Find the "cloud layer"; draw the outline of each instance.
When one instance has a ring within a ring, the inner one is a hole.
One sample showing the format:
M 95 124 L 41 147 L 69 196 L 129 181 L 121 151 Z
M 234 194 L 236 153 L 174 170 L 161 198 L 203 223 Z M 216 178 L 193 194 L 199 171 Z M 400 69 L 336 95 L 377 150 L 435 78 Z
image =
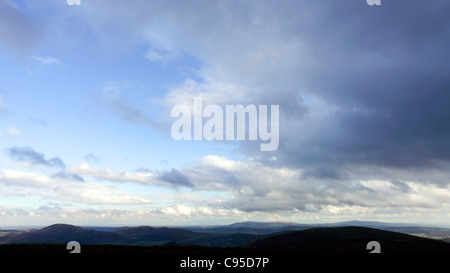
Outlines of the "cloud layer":
M 0 192 L 6 196 L 33 195 L 57 202 L 135 206 L 152 204 L 154 188 L 162 203 L 146 209 L 98 208 L 88 210 L 49 205 L 34 209 L 25 209 L 17 206 L 0 207 L 0 215 L 74 215 L 78 213 L 100 219 L 105 215 L 119 219 L 153 217 L 192 217 L 216 219 L 215 215 L 237 219 L 258 215 L 273 219 L 277 217 L 311 217 L 345 215 L 418 218 L 429 213 L 436 219 L 441 215 L 449 215 L 450 197 L 450 66 L 448 60 L 450 44 L 450 3 L 446 0 L 418 1 L 384 0 L 381 6 L 368 6 L 365 0 L 325 1 L 294 0 L 280 1 L 179 1 L 176 6 L 166 1 L 84 1 L 80 9 L 63 9 L 63 16 L 48 20 L 67 18 L 79 23 L 79 31 L 89 33 L 96 41 L 84 41 L 86 47 L 125 47 L 154 68 L 190 66 L 178 82 L 167 83 L 163 92 L 156 97 L 154 92 L 134 97 L 128 92 L 135 87 L 127 81 L 111 80 L 109 74 L 98 80 L 97 89 L 89 93 L 99 107 L 121 122 L 155 128 L 167 135 L 170 131 L 170 109 L 179 103 L 192 107 L 194 96 L 201 96 L 205 104 L 280 105 L 280 139 L 278 151 L 260 153 L 259 144 L 249 141 L 230 142 L 228 153 L 199 153 L 182 167 L 154 170 L 153 166 L 115 167 L 106 167 L 108 158 L 100 152 L 85 154 L 84 161 L 70 166 L 57 156 L 48 157 L 30 147 L 13 146 L 4 150 L 7 156 L 22 167 L 39 166 L 42 173 L 4 169 L 0 173 Z M 10 1 L 0 0 L 0 45 L 22 52 L 32 49 L 42 38 L 41 26 Z M 70 69 L 70 62 L 41 52 L 30 58 L 45 65 L 56 64 Z M 8 110 L 0 97 L 0 115 Z M 136 191 L 125 191 L 125 185 Z
M 447 15 L 450 5 L 447 1 L 420 2 L 415 0 L 407 5 L 400 1 L 388 1 L 376 9 L 361 1 L 285 1 L 281 3 L 266 0 L 263 4 L 233 1 L 212 1 L 198 5 L 191 3 L 168 8 L 164 1 L 155 1 L 150 5 L 145 1 L 138 1 L 131 5 L 120 2 L 108 3 L 108 11 L 98 17 L 95 12 L 107 3 L 99 1 L 86 9 L 84 16 L 98 32 L 104 25 L 114 26 L 125 35 L 137 37 L 148 45 L 147 55 L 153 62 L 163 58 L 157 52 L 172 56 L 168 61 L 175 62 L 177 56 L 189 55 L 197 59 L 203 65 L 197 71 L 197 79 L 189 79 L 169 89 L 164 101 L 169 107 L 181 103 L 191 106 L 193 96 L 202 95 L 206 103 L 225 104 L 280 104 L 280 148 L 274 153 L 260 153 L 253 143 L 245 142 L 239 143 L 239 150 L 252 160 L 241 162 L 232 162 L 220 157 L 200 159 L 198 166 L 180 171 L 198 189 L 210 189 L 230 191 L 231 198 L 222 204 L 245 211 L 262 210 L 319 210 L 327 206 L 354 206 L 371 207 L 394 206 L 416 207 L 438 206 L 434 201 L 419 196 L 434 191 L 435 187 L 443 187 L 446 191 L 449 184 L 447 167 L 450 162 L 450 128 L 447 124 L 450 117 L 450 65 L 443 56 L 447 56 L 450 45 L 450 21 Z M 241 166 L 233 169 L 216 166 L 218 162 Z M 142 119 L 142 112 L 132 110 L 126 113 L 135 113 L 133 121 Z
M 418 1 L 405 5 L 400 1 L 391 1 L 376 9 L 359 0 L 342 3 L 334 1 L 288 1 L 281 4 L 268 0 L 263 4 L 213 1 L 203 5 L 186 4 L 168 8 L 164 1 L 154 1 L 151 5 L 139 0 L 132 5 L 118 1 L 108 4 L 108 11 L 99 17 L 92 11 L 101 9 L 106 2 L 99 1 L 85 9 L 87 19 L 96 29 L 104 25 L 115 25 L 119 31 L 138 36 L 151 47 L 156 46 L 166 51 L 192 55 L 205 65 L 197 72 L 201 80 L 189 80 L 168 92 L 167 103 L 172 106 L 180 102 L 189 103 L 194 95 L 203 95 L 208 103 L 279 104 L 281 113 L 281 143 L 277 156 L 282 163 L 302 167 L 320 168 L 319 164 L 338 166 L 345 164 L 362 164 L 392 166 L 400 168 L 433 166 L 439 161 L 449 161 L 450 133 L 446 124 L 450 116 L 449 80 L 450 65 L 445 60 L 450 42 L 450 24 L 446 14 L 450 7 L 446 1 L 439 0 L 428 3 Z M 146 122 L 145 114 L 136 109 L 132 110 L 127 100 L 110 101 L 110 106 L 126 120 Z M 254 154 L 254 147 L 243 144 L 242 150 L 250 155 Z

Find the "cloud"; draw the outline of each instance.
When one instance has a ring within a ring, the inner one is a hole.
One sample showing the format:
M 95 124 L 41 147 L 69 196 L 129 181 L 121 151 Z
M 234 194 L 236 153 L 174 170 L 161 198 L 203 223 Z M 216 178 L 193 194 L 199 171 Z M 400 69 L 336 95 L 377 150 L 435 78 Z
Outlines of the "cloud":
M 48 121 L 44 119 L 36 118 L 29 116 L 28 119 L 31 123 L 41 126 L 46 127 L 51 126 L 51 123 Z
M 10 127 L 12 128 L 9 128 L 7 132 L 8 132 L 9 135 L 20 135 L 20 131 L 15 127 Z
M 141 173 L 150 173 L 153 171 L 149 169 L 144 167 L 139 167 L 141 168 L 136 169 L 136 172 Z
M 195 191 L 209 191 L 226 193 L 222 197 L 202 201 L 202 205 L 219 208 L 234 209 L 246 212 L 287 212 L 300 211 L 305 212 L 324 213 L 331 208 L 336 209 L 354 207 L 361 211 L 365 208 L 380 209 L 388 207 L 399 208 L 407 207 L 411 210 L 419 210 L 425 208 L 437 209 L 442 206 L 446 207 L 450 205 L 447 201 L 443 201 L 450 193 L 450 186 L 444 184 L 437 186 L 433 183 L 423 185 L 424 176 L 429 180 L 446 178 L 440 176 L 440 172 L 433 173 L 419 170 L 414 172 L 394 173 L 396 169 L 381 168 L 364 172 L 358 167 L 355 172 L 350 168 L 340 171 L 324 168 L 319 168 L 314 171 L 278 166 L 268 166 L 254 160 L 231 160 L 221 156 L 205 156 L 187 167 L 181 170 L 182 174 L 194 184 Z M 408 180 L 389 181 L 390 177 L 408 178 Z M 368 179 L 374 171 L 380 175 L 376 178 Z M 183 199 L 196 204 L 193 200 Z
M 8 0 L 0 0 L 0 45 L 3 45 L 17 53 L 23 54 L 33 48 L 43 37 L 43 32 L 39 23 L 26 13 L 22 11 L 19 7 Z
M 447 63 L 433 61 L 434 57 L 443 55 L 450 44 L 450 24 L 443 16 L 441 8 L 449 9 L 449 4 L 439 0 L 431 5 L 416 2 L 404 9 L 398 2 L 387 4 L 379 16 L 349 0 L 343 5 L 337 2 L 330 5 L 328 9 L 315 9 L 307 5 L 300 10 L 308 10 L 314 14 L 308 23 L 315 27 L 299 30 L 296 35 L 311 54 L 312 60 L 292 57 L 300 64 L 298 79 L 289 78 L 284 82 L 304 86 L 299 92 L 308 111 L 298 119 L 290 119 L 287 112 L 282 112 L 280 148 L 276 156 L 285 164 L 315 169 L 321 164 L 327 164 L 336 168 L 344 164 L 377 165 L 403 168 L 436 166 L 439 161 L 449 161 L 450 157 L 441 151 L 450 145 L 446 121 L 450 117 L 448 91 L 449 84 L 442 72 L 450 69 Z M 414 14 L 422 9 L 427 10 L 418 21 Z M 291 110 L 291 106 L 281 103 L 280 109 Z M 396 23 L 394 17 L 404 19 Z M 248 147 L 244 151 L 254 154 Z M 424 26 L 428 27 L 434 31 L 426 31 Z M 301 69 L 304 64 L 309 69 Z M 299 15 L 299 21 L 305 20 Z M 331 35 L 319 35 L 326 32 Z M 286 96 L 282 91 L 279 96 Z M 322 18 L 317 21 L 312 18 Z
M 194 187 L 194 186 L 190 180 L 184 175 L 179 171 L 173 168 L 171 170 L 163 173 L 157 177 L 157 179 L 168 182 L 172 185 L 177 186 L 177 185 L 181 186 Z
M 220 208 L 194 207 L 184 203 L 179 203 L 155 209 L 146 209 L 114 208 L 102 207 L 78 208 L 65 205 L 47 203 L 33 207 L 9 206 L 0 206 L 0 215 L 5 226 L 29 225 L 30 221 L 37 225 L 46 226 L 58 222 L 70 223 L 83 226 L 90 225 L 101 226 L 106 221 L 112 226 L 123 226 L 132 223 L 139 225 L 146 225 L 150 222 L 156 225 L 185 225 L 187 221 L 192 225 L 207 225 L 228 224 L 238 221 L 281 221 L 287 219 L 293 222 L 327 222 L 336 222 L 346 219 L 365 219 L 370 220 L 375 218 L 366 218 L 371 213 L 378 212 L 381 218 L 374 219 L 388 219 L 392 222 L 396 221 L 407 222 L 413 219 L 409 212 L 404 213 L 391 208 L 378 211 L 372 209 L 353 206 L 340 208 L 329 206 L 323 213 L 325 220 L 319 219 L 314 212 L 296 212 L 288 214 L 281 212 L 277 214 L 260 212 L 243 212 L 236 210 Z M 413 216 L 422 219 L 442 220 L 441 211 L 427 210 L 418 212 Z M 448 214 L 448 207 L 444 212 Z
M 134 174 L 127 172 L 117 172 L 109 170 L 104 170 L 93 167 L 85 163 L 78 166 L 69 167 L 68 170 L 72 173 L 83 175 L 88 175 L 93 177 L 97 179 L 109 181 L 114 182 L 133 182 L 143 184 L 147 184 L 154 177 L 153 174 L 147 173 L 143 173 L 139 172 Z
M 8 170 L 0 171 L 0 195 L 7 196 L 23 196 L 30 197 L 35 196 L 49 200 L 64 201 L 80 204 L 147 204 L 152 203 L 150 199 L 143 197 L 134 195 L 114 187 L 84 182 L 80 184 L 79 176 L 65 172 L 60 172 L 53 176 L 49 176 L 27 172 Z
M 5 116 L 9 114 L 9 112 L 8 108 L 4 102 L 3 98 L 2 97 L 1 95 L 0 97 L 0 118 Z M 1 89 L 0 91 L 1 93 Z
M 159 50 L 153 48 L 149 48 L 143 56 L 151 62 L 162 62 L 163 64 L 169 62 L 173 60 L 177 57 L 178 54 L 175 52 L 170 52 Z
M 302 171 L 285 167 L 266 166 L 257 161 L 247 160 L 231 160 L 221 156 L 205 156 L 182 170 L 173 169 L 163 172 L 145 170 L 137 173 L 116 172 L 101 170 L 85 165 L 69 168 L 68 172 L 62 172 L 49 176 L 25 172 L 6 170 L 0 172 L 0 194 L 8 196 L 39 196 L 48 200 L 81 204 L 98 205 L 150 204 L 151 199 L 125 192 L 117 188 L 88 182 L 81 183 L 73 176 L 82 172 L 95 178 L 113 182 L 131 182 L 147 185 L 175 186 L 190 180 L 194 192 L 159 194 L 158 199 L 171 201 L 169 205 L 162 205 L 158 208 L 145 208 L 127 211 L 120 209 L 121 213 L 114 216 L 103 209 L 90 208 L 91 211 L 80 212 L 91 220 L 101 216 L 101 211 L 112 219 L 125 217 L 127 221 L 140 221 L 144 215 L 148 216 L 147 220 L 157 218 L 160 223 L 187 221 L 191 219 L 198 221 L 212 221 L 216 223 L 221 217 L 230 221 L 251 219 L 276 220 L 285 219 L 300 220 L 304 219 L 317 220 L 317 213 L 331 221 L 340 217 L 362 217 L 369 214 L 373 217 L 408 217 L 423 216 L 425 211 L 438 215 L 450 211 L 450 187 L 420 183 L 421 177 L 416 181 L 365 180 L 350 176 L 343 181 L 327 175 L 313 176 L 303 175 Z M 38 209 L 43 217 L 50 217 L 47 213 L 59 213 L 62 207 L 45 206 Z M 6 214 L 21 211 L 7 208 L 2 211 Z M 61 215 L 68 215 L 68 210 L 63 207 Z M 37 212 L 26 209 L 32 215 Z M 275 219 L 273 215 L 278 215 L 279 219 Z M 387 170 L 380 170 L 381 174 Z
M 0 97 L 0 114 L 5 112 L 6 111 L 6 107 L 1 96 Z
M 127 172 L 120 172 L 109 170 L 105 170 L 93 167 L 85 163 L 84 163 L 79 166 L 69 167 L 68 170 L 72 173 L 82 175 L 88 175 L 100 180 L 123 183 L 127 182 L 131 183 L 135 183 L 143 185 L 154 185 L 168 187 L 178 187 L 182 186 L 187 187 L 193 187 L 194 185 L 182 173 L 175 169 L 168 171 L 161 171 L 153 172 L 145 168 L 139 168 L 135 173 Z
M 405 7 L 399 2 L 386 3 L 376 12 L 363 1 L 355 0 L 343 3 L 332 1 L 287 1 L 280 5 L 275 1 L 268 1 L 261 5 L 231 1 L 224 3 L 214 1 L 202 6 L 184 4 L 168 7 L 164 1 L 125 3 L 97 2 L 85 12 L 89 22 L 96 26 L 106 24 L 126 29 L 151 46 L 155 45 L 162 50 L 182 52 L 198 60 L 202 65 L 197 71 L 198 81 L 188 80 L 176 90 L 170 90 L 166 98 L 168 103 L 183 101 L 192 94 L 207 94 L 210 103 L 229 102 L 236 99 L 243 104 L 280 104 L 280 147 L 275 153 L 281 164 L 317 169 L 319 164 L 339 165 L 344 164 L 365 164 L 389 166 L 400 168 L 434 165 L 438 161 L 450 161 L 450 154 L 443 152 L 450 148 L 450 132 L 445 122 L 450 118 L 447 71 L 450 65 L 439 56 L 445 56 L 450 45 L 450 24 L 445 12 L 450 9 L 449 4 L 444 0 L 428 3 L 416 1 Z M 146 115 L 125 100 L 109 105 L 125 120 L 147 123 Z M 241 151 L 252 157 L 257 153 L 251 143 L 241 143 Z M 93 10 L 100 10 L 103 5 L 108 5 L 108 10 L 100 19 Z
M 229 224 L 231 219 L 248 220 L 246 216 L 239 212 L 231 210 L 203 208 L 205 207 L 194 208 L 184 204 L 175 204 L 171 206 L 154 209 L 132 209 L 96 207 L 84 208 L 77 208 L 52 203 L 39 206 L 35 208 L 15 206 L 0 206 L 0 215 L 3 220 L 3 224 L 9 226 L 26 225 L 32 222 L 36 225 L 41 225 L 45 226 L 58 222 L 68 222 L 78 225 L 96 225 L 100 226 L 106 222 L 113 226 L 123 226 L 133 222 L 139 225 L 148 225 L 149 221 L 156 225 L 179 225 L 188 221 L 194 224 L 202 223 L 221 224 Z
M 93 153 L 89 153 L 85 155 L 84 158 L 85 160 L 94 162 L 98 163 L 101 162 L 100 158 L 94 154 Z
M 110 82 L 105 83 L 102 89 L 102 96 L 110 98 L 117 98 L 120 94 L 121 96 L 121 86 L 117 83 L 113 81 L 108 81 Z
M 130 101 L 128 97 L 122 94 L 123 90 L 130 88 L 130 83 L 126 82 L 118 83 L 113 81 L 109 81 L 104 85 L 100 95 L 95 97 L 96 98 L 96 102 L 106 109 L 116 117 L 122 121 L 135 124 L 139 124 L 155 128 L 159 128 L 160 124 L 156 121 L 155 121 L 153 117 L 147 113 L 139 106 Z
M 229 198 L 211 205 L 250 212 L 297 211 L 304 213 L 322 211 L 325 215 L 352 214 L 378 211 L 382 213 L 448 207 L 447 201 L 439 202 L 448 196 L 450 153 L 450 126 L 449 62 L 445 58 L 450 47 L 450 3 L 445 0 L 427 1 L 412 1 L 405 5 L 400 1 L 383 2 L 376 10 L 360 0 L 338 1 L 265 1 L 263 5 L 252 2 L 230 1 L 211 1 L 197 5 L 190 2 L 171 6 L 165 1 L 135 1 L 131 4 L 118 1 L 96 1 L 81 11 L 88 25 L 105 36 L 132 37 L 148 49 L 143 58 L 160 62 L 171 52 L 194 59 L 199 65 L 194 76 L 171 86 L 162 101 L 169 108 L 177 103 L 191 106 L 193 96 L 202 95 L 206 104 L 280 104 L 280 146 L 276 152 L 262 153 L 250 142 L 237 142 L 239 152 L 246 156 L 246 160 L 232 160 L 219 156 L 209 156 L 199 159 L 191 166 L 176 171 L 160 172 L 118 172 L 81 165 L 70 172 L 115 182 L 130 182 L 171 186 L 191 182 L 194 190 L 218 191 L 229 194 Z M 119 83 L 105 83 L 101 100 L 102 105 L 122 121 L 155 127 L 157 121 L 122 92 L 124 88 Z
M 62 62 L 56 58 L 48 56 L 44 57 L 38 56 L 33 56 L 32 59 L 36 60 L 45 65 L 50 65 L 54 64 L 60 66 L 64 66 Z
M 71 173 L 66 171 L 61 171 L 52 176 L 54 178 L 59 178 L 76 181 L 80 182 L 84 182 L 85 180 L 80 176 L 76 174 Z
M 7 186 L 11 186 L 23 188 L 49 188 L 51 184 L 51 179 L 45 176 L 37 174 L 27 172 L 23 172 L 10 170 L 4 170 L 0 172 L 0 181 L 3 185 Z M 20 192 L 16 192 L 17 195 Z
M 328 166 L 321 166 L 314 169 L 308 169 L 303 172 L 302 173 L 301 178 L 306 179 L 310 178 L 315 179 L 317 178 L 320 179 L 326 178 L 331 179 L 337 179 L 341 178 L 341 175 L 338 170 Z
M 413 192 L 412 188 L 405 183 L 397 180 L 393 180 L 395 181 L 391 181 L 392 187 L 395 189 L 399 190 L 401 192 L 405 193 L 409 193 Z
M 119 98 L 105 98 L 103 101 L 104 104 L 111 112 L 124 121 L 134 123 L 149 125 L 153 126 L 155 123 L 150 116 L 145 113 L 142 109 L 133 104 L 125 97 Z
M 33 148 L 29 147 L 13 147 L 5 149 L 10 158 L 16 161 L 21 162 L 27 162 L 32 164 L 41 166 L 50 167 L 65 168 L 65 164 L 60 158 L 56 157 L 49 159 L 45 159 L 45 155 L 42 153 L 36 152 Z

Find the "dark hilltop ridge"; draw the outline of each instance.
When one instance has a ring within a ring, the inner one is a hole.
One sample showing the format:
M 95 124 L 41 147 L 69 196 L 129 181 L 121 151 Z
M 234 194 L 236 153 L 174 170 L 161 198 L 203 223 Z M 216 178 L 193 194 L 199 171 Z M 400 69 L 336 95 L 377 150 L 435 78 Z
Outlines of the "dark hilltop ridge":
M 450 235 L 450 230 L 439 228 L 431 228 L 412 226 L 400 226 L 375 222 L 349 222 L 321 225 L 304 225 L 292 223 L 279 223 L 245 222 L 225 226 L 172 228 L 166 227 L 151 227 L 147 226 L 135 227 L 111 228 L 82 227 L 64 224 L 55 224 L 38 230 L 20 232 L 16 231 L 4 232 L 0 238 L 0 253 L 32 253 L 36 252 L 49 253 L 67 253 L 66 244 L 70 241 L 78 241 L 85 253 L 236 253 L 369 253 L 367 242 L 376 241 L 380 243 L 382 253 L 443 253 L 450 254 L 450 244 L 442 240 L 421 237 L 395 231 L 396 230 L 406 230 L 422 234 L 426 231 L 432 234 Z M 350 225 L 350 224 L 374 225 L 378 228 Z
M 267 237 L 250 243 L 246 245 L 247 247 L 280 249 L 289 250 L 296 252 L 315 253 L 361 253 L 362 250 L 367 248 L 367 243 L 371 241 L 377 241 L 381 246 L 383 253 L 400 253 L 445 252 L 450 254 L 450 244 L 442 241 L 395 232 L 364 227 L 350 226 L 344 227 L 327 227 L 313 228 L 297 231 L 288 232 Z

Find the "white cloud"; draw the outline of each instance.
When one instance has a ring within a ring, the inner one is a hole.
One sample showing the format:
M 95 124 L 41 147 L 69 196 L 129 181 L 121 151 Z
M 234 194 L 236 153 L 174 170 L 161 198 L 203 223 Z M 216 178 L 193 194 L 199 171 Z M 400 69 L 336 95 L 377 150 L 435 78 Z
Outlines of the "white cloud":
M 130 225 L 130 223 L 138 225 L 149 225 L 153 226 L 162 225 L 181 225 L 189 221 L 190 224 L 228 224 L 236 220 L 249 220 L 246 216 L 240 212 L 233 210 L 203 208 L 191 208 L 182 204 L 177 204 L 172 206 L 156 209 L 133 209 L 111 208 L 75 208 L 68 206 L 46 204 L 36 208 L 13 206 L 0 206 L 0 217 L 2 217 L 2 226 L 6 226 L 31 225 L 49 225 L 58 222 L 68 223 L 78 225 L 119 226 Z
M 389 208 L 395 208 L 398 214 L 404 213 L 406 209 L 419 210 L 426 208 L 434 210 L 450 206 L 450 188 L 446 186 L 439 186 L 432 184 L 422 184 L 418 181 L 392 181 L 384 179 L 364 180 L 360 178 L 366 175 L 349 177 L 344 181 L 329 178 L 329 176 L 311 178 L 304 175 L 304 170 L 285 167 L 268 166 L 252 160 L 230 160 L 223 156 L 209 155 L 197 160 L 180 171 L 196 186 L 192 189 L 197 193 L 192 196 L 185 194 L 165 196 L 163 200 L 172 200 L 191 204 L 193 208 L 200 207 L 234 209 L 248 213 L 255 213 L 259 212 L 274 213 L 301 211 L 305 213 L 316 213 L 316 215 L 331 214 L 344 210 L 349 213 L 355 210 L 360 212 L 369 210 L 378 211 Z M 78 169 L 71 169 L 82 174 L 89 174 L 100 179 L 122 182 L 129 181 L 145 184 L 157 184 L 156 175 L 147 172 L 134 174 L 123 172 L 121 173 L 94 169 L 85 165 Z M 172 207 L 164 211 L 170 214 L 189 214 L 190 209 L 177 209 Z
M 144 57 L 147 59 L 151 62 L 162 62 L 163 64 L 171 61 L 175 59 L 179 55 L 175 52 L 171 52 L 164 50 L 158 50 L 154 48 L 150 48 L 145 52 Z
M 231 160 L 221 156 L 211 155 L 203 157 L 181 171 L 195 184 L 195 190 L 202 191 L 223 192 L 220 198 L 206 198 L 202 204 L 207 204 L 211 207 L 221 207 L 249 212 L 272 212 L 291 211 L 313 212 L 320 215 L 333 208 L 331 211 L 342 209 L 348 210 L 354 208 L 361 211 L 367 208 L 378 210 L 386 208 L 397 208 L 399 213 L 407 209 L 422 209 L 427 208 L 435 210 L 444 207 L 450 207 L 450 187 L 431 184 L 423 184 L 418 181 L 392 181 L 384 179 L 376 180 L 364 180 L 357 176 L 342 180 L 332 179 L 327 176 L 311 179 L 304 176 L 304 170 L 293 168 L 262 165 L 259 161 L 247 160 Z M 185 201 L 190 199 L 181 199 Z
M 62 62 L 56 58 L 48 56 L 44 57 L 38 56 L 33 56 L 32 59 L 36 60 L 45 65 L 50 65 L 54 64 L 60 66 L 64 66 Z
M 106 83 L 105 83 L 102 89 L 102 92 L 103 96 L 112 97 L 118 97 L 121 93 L 121 85 L 114 81 L 110 81 Z
M 78 225 L 118 226 L 131 225 L 149 225 L 153 226 L 164 225 L 203 225 L 209 225 L 228 224 L 239 221 L 287 221 L 305 223 L 326 223 L 357 219 L 362 220 L 374 220 L 392 222 L 417 223 L 417 218 L 422 223 L 439 223 L 445 225 L 450 224 L 443 215 L 450 215 L 450 207 L 439 209 L 413 210 L 394 208 L 369 208 L 355 205 L 339 206 L 328 205 L 323 207 L 321 214 L 311 211 L 299 211 L 295 210 L 288 212 L 244 212 L 234 209 L 203 207 L 193 207 L 184 203 L 178 203 L 173 205 L 154 209 L 125 209 L 116 207 L 108 208 L 95 207 L 85 208 L 78 208 L 65 205 L 46 204 L 35 207 L 9 206 L 0 206 L 0 216 L 2 220 L 2 226 L 35 225 L 48 225 L 60 222 Z
M 168 187 L 188 186 L 189 187 L 193 186 L 184 176 L 183 174 L 174 169 L 170 171 L 165 171 L 151 172 L 147 171 L 143 172 L 136 172 L 132 173 L 124 171 L 120 172 L 115 171 L 98 169 L 98 168 L 90 166 L 86 163 L 83 163 L 82 165 L 67 168 L 69 171 L 80 175 L 88 175 L 97 179 L 102 180 L 113 182 L 119 182 L 123 183 L 127 182 L 140 184 L 145 185 L 154 185 Z
M 7 130 L 7 131 L 9 135 L 19 135 L 21 134 L 19 130 L 15 127 L 12 127 Z
M 79 166 L 70 167 L 67 169 L 71 172 L 81 175 L 88 175 L 101 180 L 105 180 L 113 182 L 132 182 L 147 185 L 151 184 L 156 178 L 154 174 L 147 172 L 139 172 L 135 173 L 125 172 L 118 172 L 109 170 L 105 170 L 99 169 L 95 167 L 90 166 L 86 163 L 84 163 Z
M 44 175 L 27 172 L 8 170 L 4 170 L 0 172 L 0 195 L 5 196 L 31 196 L 44 198 L 50 200 L 66 201 L 81 204 L 148 204 L 152 202 L 150 199 L 144 197 L 131 195 L 118 188 L 99 184 L 87 183 L 59 177 L 51 177 Z
M 293 217 L 299 213 L 309 219 L 319 216 L 338 219 L 339 214 L 354 217 L 358 215 L 369 215 L 385 219 L 389 217 L 389 212 L 404 217 L 421 214 L 427 209 L 435 213 L 450 210 L 450 187 L 412 181 L 366 180 L 354 178 L 344 181 L 326 178 L 314 180 L 304 176 L 302 170 L 284 167 L 267 166 L 252 160 L 231 160 L 223 156 L 209 155 L 197 160 L 180 171 L 195 186 L 182 192 L 157 194 L 158 203 L 154 204 L 162 207 L 145 212 L 154 215 L 158 213 L 165 215 L 167 221 L 174 221 L 173 217 L 180 217 L 186 220 L 190 218 L 199 220 L 212 219 L 212 215 L 220 212 L 229 216 L 239 217 L 257 215 L 267 219 L 277 214 Z M 39 196 L 49 200 L 56 200 L 84 204 L 115 204 L 119 205 L 134 204 L 152 204 L 149 198 L 126 192 L 115 187 L 94 183 L 76 181 L 68 179 L 17 171 L 5 170 L 0 173 L 0 192 L 6 196 Z M 120 172 L 98 169 L 85 163 L 75 167 L 69 167 L 67 171 L 80 175 L 88 175 L 100 180 L 118 183 L 132 182 L 142 185 L 157 185 L 172 188 L 174 184 L 161 180 L 161 174 L 171 172 Z
M 9 170 L 4 170 L 0 172 L 0 183 L 1 183 L 7 186 L 21 187 L 42 188 L 48 188 L 51 183 L 51 179 L 46 176 L 33 173 L 19 171 Z
M 165 104 L 169 106 L 180 104 L 189 106 L 193 111 L 193 97 L 202 97 L 204 104 L 216 104 L 220 105 L 231 104 L 245 104 L 251 101 L 246 95 L 246 89 L 235 84 L 227 82 L 222 82 L 211 78 L 202 83 L 199 83 L 191 79 L 186 79 L 185 82 L 170 89 L 165 98 Z

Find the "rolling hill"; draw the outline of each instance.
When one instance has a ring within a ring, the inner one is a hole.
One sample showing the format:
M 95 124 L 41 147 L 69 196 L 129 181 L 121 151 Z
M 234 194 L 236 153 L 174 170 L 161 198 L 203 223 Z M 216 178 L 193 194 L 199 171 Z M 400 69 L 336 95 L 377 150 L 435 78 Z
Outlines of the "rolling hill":
M 258 234 L 270 234 L 278 232 L 290 230 L 291 231 L 296 230 L 300 230 L 310 228 L 317 227 L 317 225 L 308 225 L 295 223 L 283 222 L 253 222 L 249 221 L 247 222 L 242 222 L 234 223 L 229 225 L 213 226 L 191 226 L 181 227 L 181 228 L 197 232 L 204 232 L 212 234 L 228 234 L 235 233 Z
M 83 229 L 80 227 L 64 224 L 55 224 L 50 226 L 49 226 L 33 232 L 28 232 L 17 234 L 13 234 L 5 238 L 0 238 L 0 243 L 51 243 L 55 244 L 60 243 L 66 243 L 70 241 L 77 241 L 81 244 L 125 244 L 128 242 L 121 236 L 111 232 L 105 232 L 93 230 Z
M 169 244 L 173 246 L 181 246 L 190 245 L 212 247 L 232 247 L 241 245 L 248 242 L 263 238 L 262 236 L 247 234 L 212 234 L 196 232 L 177 228 L 166 228 L 168 227 L 156 228 L 147 226 L 135 227 L 126 227 L 113 231 L 101 231 L 83 228 L 75 226 L 63 224 L 55 224 L 33 232 L 14 233 L 6 236 L 0 237 L 0 244 L 65 244 L 70 241 L 77 241 L 81 244 L 88 245 L 123 245 L 146 246 L 156 246 Z
M 366 248 L 368 242 L 372 241 L 376 241 L 380 243 L 384 252 L 392 253 L 401 252 L 422 252 L 433 251 L 450 253 L 450 244 L 437 240 L 419 237 L 401 233 L 365 227 L 346 226 L 344 227 L 328 227 L 314 228 L 277 234 L 272 236 L 255 241 L 245 245 L 246 247 L 259 248 L 269 248 L 301 250 L 301 252 L 360 252 Z
M 33 244 L 48 245 L 66 244 L 70 241 L 78 241 L 81 245 L 140 246 L 146 247 L 155 246 L 165 246 L 174 249 L 178 247 L 236 248 L 247 249 L 253 251 L 257 249 L 272 251 L 281 251 L 308 253 L 321 252 L 352 252 L 367 253 L 366 246 L 369 241 L 378 241 L 382 246 L 383 252 L 404 252 L 443 251 L 450 254 L 450 244 L 443 241 L 414 236 L 403 233 L 366 227 L 344 225 L 339 227 L 327 226 L 314 227 L 292 223 L 277 223 L 245 222 L 226 226 L 210 227 L 196 227 L 200 232 L 180 228 L 154 227 L 145 226 L 137 227 L 128 227 L 99 230 L 85 228 L 63 224 L 56 224 L 38 230 L 19 233 L 15 232 L 5 236 L 0 237 L 0 244 L 24 244 L 29 245 Z M 402 229 L 417 231 L 417 227 L 409 226 Z M 232 231 L 242 231 L 237 233 Z
M 426 237 L 436 239 L 450 238 L 450 228 L 421 226 L 405 223 L 391 223 L 372 221 L 353 221 L 349 221 L 333 223 L 309 224 L 305 224 L 282 222 L 241 222 L 228 225 L 212 226 L 192 226 L 180 227 L 180 228 L 196 232 L 200 232 L 214 234 L 239 233 L 256 234 L 267 234 L 265 235 L 286 231 L 292 231 L 323 227 L 335 227 L 356 226 L 372 228 L 409 234 L 422 237 Z
M 140 227 L 125 227 L 114 232 L 127 240 L 128 244 L 137 245 L 163 245 L 169 243 L 180 243 L 189 240 L 193 240 L 202 238 L 209 237 L 209 235 L 205 233 L 199 233 L 177 228 L 169 228 L 165 227 L 157 228 L 146 226 L 142 226 Z

